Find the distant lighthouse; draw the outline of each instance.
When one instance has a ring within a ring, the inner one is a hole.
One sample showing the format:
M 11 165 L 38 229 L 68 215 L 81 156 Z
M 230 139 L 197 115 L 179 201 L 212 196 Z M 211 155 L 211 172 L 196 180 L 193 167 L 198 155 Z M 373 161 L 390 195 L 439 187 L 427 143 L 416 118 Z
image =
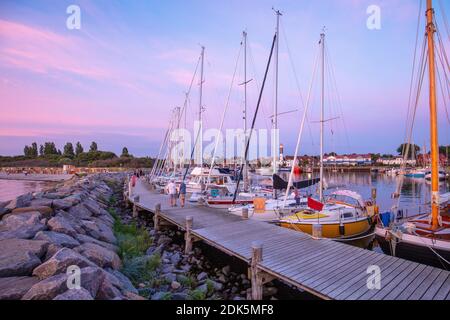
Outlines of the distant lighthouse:
M 280 162 L 284 161 L 284 145 L 282 144 L 280 144 L 279 149 L 279 158 Z

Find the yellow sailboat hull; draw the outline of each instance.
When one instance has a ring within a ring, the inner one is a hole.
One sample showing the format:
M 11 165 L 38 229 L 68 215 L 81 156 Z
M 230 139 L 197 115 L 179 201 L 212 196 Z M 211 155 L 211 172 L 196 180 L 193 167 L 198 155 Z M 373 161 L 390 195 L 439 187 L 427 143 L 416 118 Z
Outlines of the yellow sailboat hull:
M 344 226 L 343 230 L 340 229 L 340 223 L 320 223 L 322 227 L 322 237 L 327 238 L 349 238 L 364 234 L 370 230 L 371 226 L 369 219 L 365 219 L 356 221 L 346 222 L 342 225 Z M 313 223 L 309 222 L 291 221 L 293 222 L 281 222 L 281 226 L 285 228 L 292 229 L 298 231 L 304 232 L 312 235 Z M 340 232 L 343 231 L 343 233 Z

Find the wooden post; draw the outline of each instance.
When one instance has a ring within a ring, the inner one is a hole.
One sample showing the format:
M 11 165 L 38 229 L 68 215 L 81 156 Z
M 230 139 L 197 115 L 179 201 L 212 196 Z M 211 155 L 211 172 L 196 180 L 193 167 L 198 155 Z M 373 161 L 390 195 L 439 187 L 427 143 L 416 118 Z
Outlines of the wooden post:
M 244 219 L 248 219 L 248 208 L 246 207 L 242 209 L 242 218 Z
M 159 231 L 159 216 L 161 209 L 161 205 L 159 202 L 157 205 L 156 203 L 154 215 L 153 217 L 154 221 L 154 229 L 155 231 Z
M 251 285 L 252 285 L 251 289 L 252 291 L 251 296 L 252 300 L 262 300 L 263 296 L 263 280 L 262 275 L 260 275 L 257 268 L 257 264 L 263 260 L 262 257 L 263 251 L 262 244 L 258 242 L 252 242 L 252 250 L 251 267 L 250 265 L 251 273 Z
M 191 216 L 186 216 L 185 225 L 185 252 L 186 256 L 188 254 L 192 251 L 193 241 L 191 234 L 192 227 L 193 223 L 193 217 Z
M 131 199 L 132 195 L 132 185 L 131 181 L 129 181 L 128 186 L 128 195 Z
M 137 203 L 139 203 L 140 199 L 139 195 L 135 195 L 137 196 L 134 196 L 133 201 L 134 199 L 133 204 L 133 218 L 139 217 L 138 216 L 138 210 Z

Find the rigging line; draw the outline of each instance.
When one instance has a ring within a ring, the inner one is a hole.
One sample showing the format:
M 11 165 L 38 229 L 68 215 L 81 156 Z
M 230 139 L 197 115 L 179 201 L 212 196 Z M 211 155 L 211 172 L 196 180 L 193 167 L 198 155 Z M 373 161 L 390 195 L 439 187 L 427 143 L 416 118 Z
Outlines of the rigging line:
M 419 37 L 420 27 L 422 16 L 422 12 L 423 0 L 420 0 L 418 11 L 416 34 L 413 59 L 412 72 L 410 82 L 409 94 L 407 112 L 405 131 L 405 140 L 407 139 L 408 135 L 408 125 L 409 119 L 411 115 L 412 101 L 414 81 L 415 79 L 416 67 L 417 53 Z M 402 152 L 404 152 L 404 148 L 405 146 L 404 144 Z
M 450 125 L 450 119 L 447 107 L 447 100 L 445 96 L 444 89 L 442 81 L 440 71 L 439 73 L 439 68 L 436 68 L 437 73 L 442 96 L 443 99 L 444 109 L 446 112 L 447 121 Z
M 271 62 L 275 44 L 277 38 L 277 34 L 275 33 L 273 40 L 269 57 L 264 76 L 261 89 L 259 95 L 257 104 L 255 112 L 253 117 L 252 124 L 248 139 L 247 140 L 245 151 L 245 157 L 244 161 L 247 160 L 248 153 L 250 141 L 251 141 L 252 135 L 260 105 L 265 85 L 267 79 L 267 75 L 269 71 L 270 63 Z M 239 170 L 239 174 L 236 187 L 234 194 L 232 203 L 235 204 L 236 199 L 238 190 L 239 190 L 240 181 L 243 177 L 242 178 L 243 170 L 242 166 Z
M 309 88 L 308 93 L 307 99 L 303 115 L 301 120 L 299 134 L 297 138 L 297 142 L 294 155 L 294 158 L 290 173 L 282 208 L 284 209 L 286 204 L 287 199 L 289 195 L 289 192 L 293 182 L 293 178 L 294 168 L 297 162 L 299 149 L 303 132 L 304 124 L 306 120 L 308 108 L 309 108 L 311 96 L 312 89 L 318 67 L 319 58 L 320 54 L 320 45 L 313 65 L 313 72 Z
M 248 54 L 250 58 L 250 64 L 255 81 L 257 90 L 258 92 L 260 91 L 260 87 L 259 78 L 255 63 L 253 54 L 252 47 L 251 45 L 248 45 L 247 50 L 248 50 Z M 268 121 L 269 117 L 268 117 L 265 105 L 263 104 L 261 109 L 262 109 L 264 122 L 265 126 L 268 131 L 270 127 L 267 121 Z M 250 108 L 249 111 L 251 111 Z
M 450 41 L 450 29 L 448 23 L 447 16 L 445 10 L 445 8 L 442 2 L 442 0 L 439 0 L 439 4 L 442 17 L 447 34 L 447 35 Z
M 236 75 L 238 68 L 243 45 L 243 41 L 241 41 L 241 44 L 238 53 L 235 65 L 235 67 L 231 83 L 229 90 L 228 95 L 225 106 L 222 116 L 220 126 L 217 137 L 216 138 L 215 145 L 212 158 L 209 172 L 207 182 L 211 181 L 210 180 L 212 170 L 215 162 L 216 154 L 219 142 L 219 138 L 222 132 L 225 116 L 226 116 L 229 105 L 230 99 L 236 76 Z
M 327 44 L 325 47 L 325 52 L 326 56 L 329 61 L 331 68 L 331 75 L 334 85 L 336 92 L 338 108 L 342 119 L 342 123 L 344 128 L 344 132 L 347 142 L 347 147 L 350 149 L 351 145 L 348 133 L 347 124 L 345 120 L 343 111 L 342 102 L 341 96 L 338 89 L 336 77 L 336 74 L 333 61 L 330 54 L 329 55 L 328 46 Z
M 437 33 L 439 46 L 438 55 L 439 57 L 442 61 L 442 63 L 444 71 L 446 70 L 450 70 L 450 66 L 449 62 L 443 41 L 439 30 L 436 24 L 436 29 Z M 444 67 L 444 63 L 445 61 L 445 65 Z
M 190 103 L 190 96 L 195 79 L 197 74 L 201 59 L 201 56 L 199 56 L 193 75 L 191 79 L 190 86 L 189 84 L 188 90 L 185 95 L 185 99 L 183 105 L 183 110 L 181 111 L 182 115 L 183 113 L 185 114 L 185 118 L 186 120 L 187 108 Z M 178 124 L 178 126 L 180 122 L 179 120 Z M 180 119 L 181 121 L 181 116 Z M 186 122 L 185 125 L 186 127 Z
M 286 45 L 288 55 L 295 81 L 299 95 L 301 104 L 305 109 L 305 102 L 302 94 L 298 77 L 295 67 L 290 48 L 287 38 L 286 31 L 284 27 L 284 23 L 281 19 L 280 22 L 282 33 L 284 38 L 284 42 Z M 313 140 L 313 136 L 310 123 L 307 116 L 306 120 L 310 136 L 310 139 Z
M 401 166 L 401 170 L 404 171 L 406 167 L 406 162 L 412 137 L 412 133 L 414 125 L 414 121 L 417 109 L 419 102 L 423 81 L 426 69 L 426 65 L 428 60 L 427 54 L 426 56 L 427 42 L 423 41 L 423 47 L 421 53 L 421 68 L 417 71 L 421 71 L 418 75 L 418 83 L 416 89 L 416 96 L 415 103 L 412 115 L 411 124 L 408 137 L 407 135 L 407 142 L 406 147 L 404 146 L 405 153 L 403 155 L 403 160 Z M 394 208 L 398 208 L 400 200 L 400 192 L 402 188 L 403 184 L 403 179 L 404 175 L 401 175 L 397 187 L 396 191 L 398 195 L 396 203 L 394 203 Z

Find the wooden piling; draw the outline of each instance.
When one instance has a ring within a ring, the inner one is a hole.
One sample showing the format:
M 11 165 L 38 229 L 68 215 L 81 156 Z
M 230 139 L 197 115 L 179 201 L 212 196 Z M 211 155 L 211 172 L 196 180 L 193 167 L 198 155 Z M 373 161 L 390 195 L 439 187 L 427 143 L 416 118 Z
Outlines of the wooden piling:
M 153 218 L 154 222 L 154 229 L 155 231 L 159 231 L 159 229 L 160 217 L 159 217 L 161 210 L 161 204 L 159 203 L 155 205 L 155 210 Z
M 242 218 L 244 219 L 248 219 L 248 208 L 243 208 L 242 211 Z
M 257 267 L 258 263 L 262 261 L 262 257 L 263 251 L 262 244 L 258 242 L 252 242 L 252 255 L 250 268 L 251 274 L 251 296 L 252 300 L 262 300 L 263 296 L 263 278 L 259 271 Z
M 185 225 L 185 254 L 189 254 L 192 250 L 193 243 L 193 239 L 191 234 L 193 222 L 193 217 L 191 216 L 186 216 Z
M 137 203 L 139 203 L 140 199 L 139 195 L 135 195 L 133 198 L 133 218 L 137 218 L 138 216 L 138 210 Z

